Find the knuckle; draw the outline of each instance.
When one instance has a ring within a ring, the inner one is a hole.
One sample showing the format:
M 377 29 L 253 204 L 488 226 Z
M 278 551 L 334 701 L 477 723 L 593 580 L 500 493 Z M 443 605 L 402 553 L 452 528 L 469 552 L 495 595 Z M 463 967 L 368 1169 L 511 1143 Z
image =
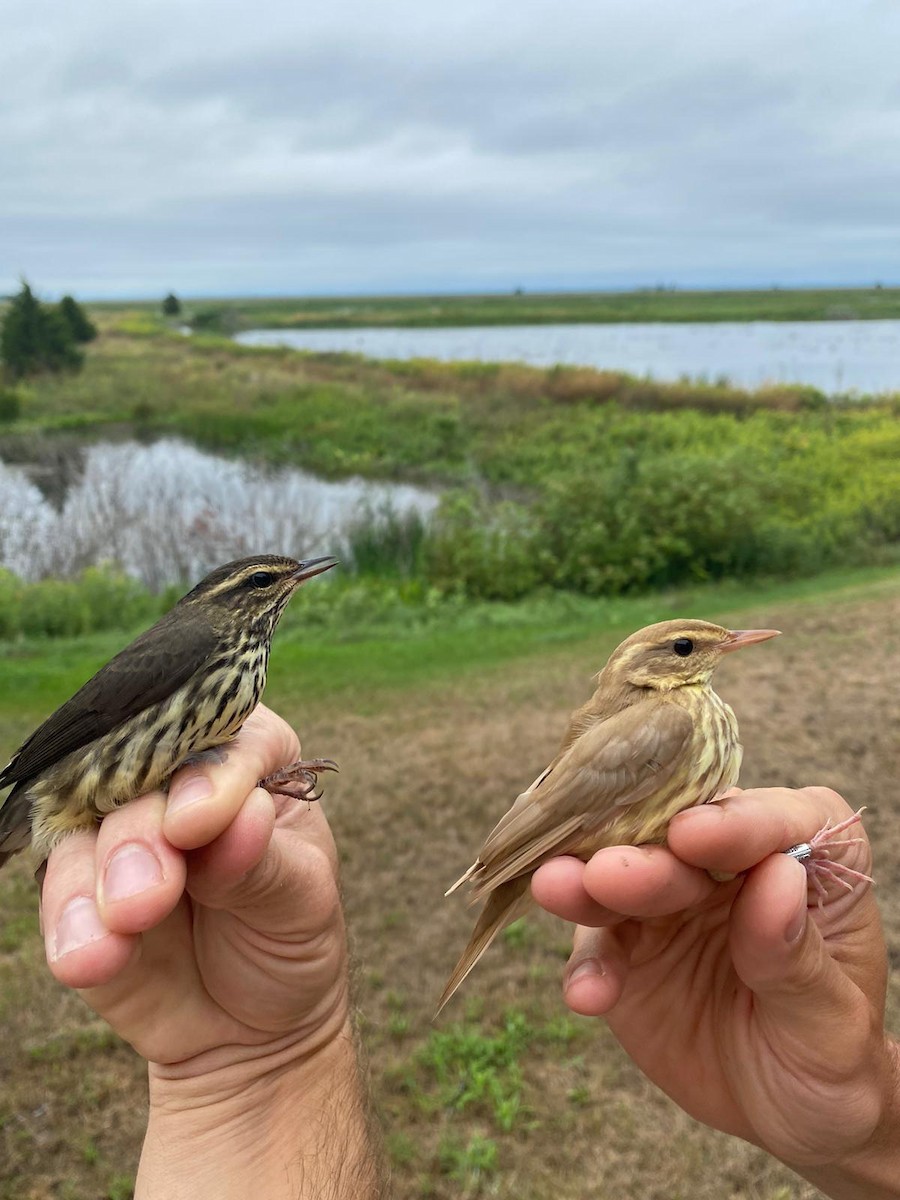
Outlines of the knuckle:
M 801 789 L 802 793 L 806 795 L 815 802 L 821 804 L 826 805 L 830 808 L 839 807 L 846 807 L 846 801 L 838 792 L 829 787 L 821 785 L 810 785 Z

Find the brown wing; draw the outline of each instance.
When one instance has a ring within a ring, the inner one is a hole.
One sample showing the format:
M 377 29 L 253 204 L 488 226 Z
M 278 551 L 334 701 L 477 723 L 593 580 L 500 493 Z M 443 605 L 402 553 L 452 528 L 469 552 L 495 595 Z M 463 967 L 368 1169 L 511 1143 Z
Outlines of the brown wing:
M 600 826 L 613 816 L 617 807 L 639 803 L 669 782 L 692 735 L 693 725 L 689 714 L 682 707 L 660 701 L 643 701 L 596 723 L 573 742 L 536 786 L 521 795 L 491 833 L 480 854 L 476 879 L 477 895 L 533 868 L 564 849 L 578 831 Z
M 132 716 L 172 695 L 208 660 L 218 646 L 218 638 L 206 620 L 179 607 L 176 620 L 171 611 L 105 665 L 74 695 L 48 718 L 23 744 L 0 774 L 0 788 L 32 778 L 67 754 L 106 734 Z

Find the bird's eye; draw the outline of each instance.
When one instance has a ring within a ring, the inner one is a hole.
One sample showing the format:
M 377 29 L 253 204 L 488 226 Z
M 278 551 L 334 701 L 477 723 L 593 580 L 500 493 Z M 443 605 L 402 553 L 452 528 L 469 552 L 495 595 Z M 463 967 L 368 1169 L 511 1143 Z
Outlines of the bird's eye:
M 673 645 L 673 650 L 678 656 L 685 657 L 689 656 L 692 652 L 694 648 L 694 642 L 689 638 L 685 637 L 675 638 Z
M 263 571 L 258 571 L 250 575 L 248 582 L 254 588 L 265 588 L 271 586 L 275 581 L 275 577 L 271 572 Z

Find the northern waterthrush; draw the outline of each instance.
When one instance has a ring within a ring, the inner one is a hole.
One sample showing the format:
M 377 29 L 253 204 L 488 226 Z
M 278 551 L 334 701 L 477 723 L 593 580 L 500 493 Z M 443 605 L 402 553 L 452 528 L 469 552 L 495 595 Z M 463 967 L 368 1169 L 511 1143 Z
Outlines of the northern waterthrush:
M 280 616 L 297 585 L 337 564 L 332 556 L 299 561 L 280 556 L 262 555 L 231 562 L 214 570 L 148 630 L 107 663 L 24 742 L 0 774 L 0 789 L 14 785 L 0 809 L 0 865 L 31 843 L 38 867 L 45 861 L 52 847 L 69 833 L 94 828 L 106 812 L 146 792 L 165 785 L 175 769 L 193 757 L 231 740 L 259 700 L 265 686 L 271 639 Z M 316 771 L 337 769 L 330 759 L 296 762 L 259 783 L 271 791 L 303 798 L 315 798 Z
M 597 679 L 597 689 L 586 704 L 574 712 L 556 758 L 518 799 L 490 834 L 474 863 L 447 894 L 470 881 L 474 898 L 487 900 L 470 939 L 440 998 L 438 1012 L 445 1005 L 501 929 L 523 914 L 530 904 L 530 878 L 538 866 L 556 855 L 571 855 L 585 860 L 602 847 L 665 842 L 669 820 L 682 809 L 712 800 L 737 782 L 742 755 L 734 712 L 712 689 L 711 678 L 724 653 L 776 636 L 775 630 L 734 631 L 699 620 L 673 620 L 652 625 L 627 638 L 613 653 Z

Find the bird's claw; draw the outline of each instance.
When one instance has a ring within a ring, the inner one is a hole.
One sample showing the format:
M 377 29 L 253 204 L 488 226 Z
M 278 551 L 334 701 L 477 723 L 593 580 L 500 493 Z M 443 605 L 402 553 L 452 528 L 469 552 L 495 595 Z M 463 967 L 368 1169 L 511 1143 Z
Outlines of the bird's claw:
M 273 794 L 285 795 L 292 798 L 309 802 L 318 801 L 324 793 L 316 790 L 318 782 L 318 771 L 339 771 L 338 766 L 332 759 L 301 760 L 282 768 L 259 780 L 258 785 Z
M 827 895 L 827 890 L 821 876 L 838 883 L 848 891 L 853 891 L 857 882 L 875 883 L 872 877 L 831 858 L 832 848 L 861 844 L 865 839 L 860 837 L 840 838 L 836 836 L 860 822 L 864 807 L 834 826 L 829 819 L 810 841 L 790 847 L 785 853 L 803 863 L 809 879 L 816 890 L 818 906 L 822 909 Z

